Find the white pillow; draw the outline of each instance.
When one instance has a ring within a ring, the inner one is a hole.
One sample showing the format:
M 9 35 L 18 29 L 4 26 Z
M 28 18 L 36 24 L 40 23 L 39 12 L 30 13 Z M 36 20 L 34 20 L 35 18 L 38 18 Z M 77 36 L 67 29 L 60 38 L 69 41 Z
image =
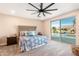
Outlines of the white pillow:
M 27 36 L 27 31 L 21 31 L 20 34 L 20 36 Z

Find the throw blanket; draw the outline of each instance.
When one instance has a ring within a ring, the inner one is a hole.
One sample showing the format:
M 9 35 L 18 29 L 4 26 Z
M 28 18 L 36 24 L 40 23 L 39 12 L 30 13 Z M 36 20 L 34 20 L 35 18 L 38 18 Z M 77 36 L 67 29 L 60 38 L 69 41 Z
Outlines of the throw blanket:
M 46 36 L 42 36 L 39 35 L 35 36 L 20 36 L 19 45 L 21 49 L 21 51 L 28 51 L 34 48 L 41 47 L 39 46 L 46 45 L 48 41 L 48 40 Z

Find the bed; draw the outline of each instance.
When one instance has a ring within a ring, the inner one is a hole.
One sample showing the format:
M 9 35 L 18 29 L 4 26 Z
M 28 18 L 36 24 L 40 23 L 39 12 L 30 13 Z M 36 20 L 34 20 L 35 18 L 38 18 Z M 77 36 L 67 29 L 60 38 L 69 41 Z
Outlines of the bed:
M 28 27 L 27 29 L 27 26 L 20 26 L 19 29 L 19 34 L 20 32 L 19 37 L 19 46 L 21 51 L 29 51 L 35 48 L 37 48 L 41 46 L 46 45 L 48 42 L 48 40 L 46 36 L 41 35 L 37 35 L 36 32 L 36 27 L 32 26 L 33 27 Z M 25 27 L 26 27 L 26 28 L 25 29 Z

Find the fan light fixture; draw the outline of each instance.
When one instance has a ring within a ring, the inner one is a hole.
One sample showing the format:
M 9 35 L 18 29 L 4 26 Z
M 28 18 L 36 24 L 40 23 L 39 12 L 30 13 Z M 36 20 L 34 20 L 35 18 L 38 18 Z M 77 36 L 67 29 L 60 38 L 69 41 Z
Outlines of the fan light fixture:
M 25 9 L 28 11 L 34 11 L 36 12 L 32 13 L 32 15 L 35 14 L 39 14 L 37 16 L 39 17 L 42 13 L 44 17 L 45 16 L 47 16 L 44 14 L 51 14 L 51 13 L 47 11 L 55 11 L 59 9 L 47 9 L 56 3 L 52 3 L 47 6 L 44 8 L 43 7 L 43 3 L 40 3 L 40 8 L 38 8 L 31 3 L 27 3 L 30 5 L 36 9 L 37 10 L 33 10 Z

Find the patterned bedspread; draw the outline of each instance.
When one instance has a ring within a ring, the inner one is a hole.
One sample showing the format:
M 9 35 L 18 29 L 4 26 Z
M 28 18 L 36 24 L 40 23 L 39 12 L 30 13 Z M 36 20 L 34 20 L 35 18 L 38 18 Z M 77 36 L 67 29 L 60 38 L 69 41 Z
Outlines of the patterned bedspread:
M 28 51 L 35 48 L 39 47 L 43 45 L 46 45 L 48 41 L 47 37 L 46 36 L 42 36 L 36 35 L 38 36 L 20 36 L 19 45 L 21 49 L 21 51 Z

